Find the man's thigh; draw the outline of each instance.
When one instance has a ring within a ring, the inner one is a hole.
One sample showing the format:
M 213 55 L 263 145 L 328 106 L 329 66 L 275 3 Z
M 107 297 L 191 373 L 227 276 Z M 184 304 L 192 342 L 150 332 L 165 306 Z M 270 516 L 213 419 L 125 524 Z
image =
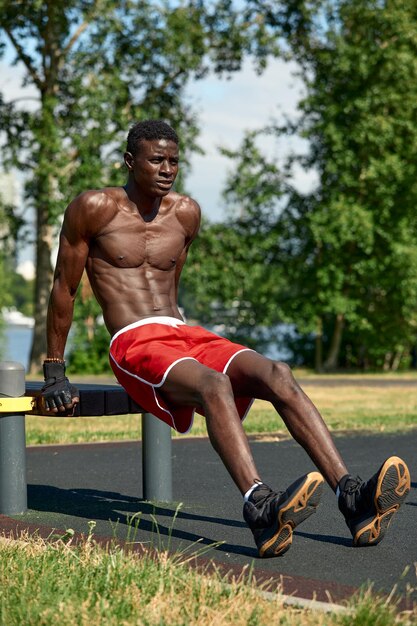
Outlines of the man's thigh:
M 195 406 L 201 404 L 201 394 L 205 383 L 205 379 L 213 370 L 201 364 L 197 360 L 186 358 L 175 364 L 170 370 L 163 384 L 160 388 L 160 391 L 166 401 L 174 404 Z
M 230 364 L 226 372 L 231 381 L 233 390 L 236 396 L 241 396 L 265 399 L 269 399 L 270 386 L 273 374 L 273 370 L 274 362 L 260 354 L 254 351 L 244 351 L 236 355 Z

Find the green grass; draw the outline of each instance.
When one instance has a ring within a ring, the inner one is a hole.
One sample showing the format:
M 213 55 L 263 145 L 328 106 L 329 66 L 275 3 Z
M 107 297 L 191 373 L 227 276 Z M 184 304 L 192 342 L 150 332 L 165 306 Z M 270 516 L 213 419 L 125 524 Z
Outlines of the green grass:
M 417 613 L 396 614 L 394 607 L 365 593 L 342 612 L 324 613 L 285 605 L 285 598 L 279 593 L 266 595 L 248 572 L 238 578 L 224 577 L 217 571 L 198 570 L 189 564 L 195 559 L 184 554 L 170 555 L 166 552 L 149 550 L 138 553 L 114 545 L 105 549 L 97 545 L 91 536 L 83 543 L 77 544 L 59 539 L 49 541 L 28 536 L 18 541 L 0 537 L 0 623 L 9 626 L 85 626 L 126 626 L 141 625 L 154 626 L 199 625 L 267 626 L 271 624 L 316 626 L 407 626 L 415 622 Z

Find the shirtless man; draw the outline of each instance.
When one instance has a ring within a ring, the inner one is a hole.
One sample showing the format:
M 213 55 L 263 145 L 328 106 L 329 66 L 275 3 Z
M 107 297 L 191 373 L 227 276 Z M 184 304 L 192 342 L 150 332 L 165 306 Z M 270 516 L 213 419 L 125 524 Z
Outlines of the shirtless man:
M 116 378 L 138 404 L 183 433 L 190 429 L 195 409 L 204 415 L 210 440 L 244 498 L 243 516 L 252 532 L 261 557 L 280 556 L 291 546 L 294 528 L 314 512 L 320 500 L 324 479 L 336 493 L 338 505 L 353 536 L 353 543 L 360 546 L 377 544 L 383 537 L 392 517 L 410 490 L 410 477 L 406 463 L 397 457 L 388 458 L 367 483 L 350 475 L 319 412 L 298 385 L 286 364 L 268 359 L 254 351 L 184 322 L 177 305 L 179 279 L 190 246 L 199 231 L 200 209 L 196 201 L 172 191 L 179 165 L 178 138 L 174 130 L 164 122 L 149 120 L 134 125 L 129 132 L 124 160 L 128 171 L 126 186 L 86 191 L 73 200 L 66 209 L 48 312 L 48 357 L 44 363 L 45 383 L 43 393 L 46 413 L 69 414 L 78 400 L 78 393 L 65 376 L 64 350 L 73 315 L 73 306 L 82 273 L 86 269 L 94 294 L 102 308 L 105 323 L 111 336 L 110 362 Z M 270 401 L 294 438 L 306 451 L 318 469 L 298 479 L 285 492 L 275 492 L 261 481 L 241 422 L 254 397 Z

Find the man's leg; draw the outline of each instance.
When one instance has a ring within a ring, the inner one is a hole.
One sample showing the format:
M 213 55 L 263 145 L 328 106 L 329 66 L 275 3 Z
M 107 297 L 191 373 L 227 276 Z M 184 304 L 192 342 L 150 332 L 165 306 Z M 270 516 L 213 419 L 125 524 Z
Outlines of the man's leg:
M 260 478 L 245 434 L 235 405 L 233 393 L 229 377 L 206 367 L 193 360 L 184 360 L 174 366 L 169 373 L 161 391 L 168 403 L 183 405 L 201 406 L 204 410 L 209 438 L 214 448 L 221 458 L 232 478 L 243 495 Z
M 192 360 L 184 360 L 173 367 L 161 389 L 165 399 L 169 404 L 201 406 L 204 410 L 210 441 L 222 460 L 229 473 L 245 498 L 244 516 L 254 535 L 260 556 L 265 557 L 282 555 L 290 547 L 294 528 L 312 514 L 318 506 L 322 490 L 323 478 L 318 472 L 312 472 L 294 482 L 284 493 L 276 493 L 262 483 L 251 453 L 248 441 L 235 405 L 232 387 L 229 377 L 208 368 Z
M 349 475 L 346 467 L 318 410 L 298 385 L 286 364 L 272 361 L 254 352 L 243 352 L 235 357 L 230 366 L 228 372 L 236 395 L 252 396 L 270 401 L 284 421 L 288 429 L 296 441 L 301 444 L 338 496 L 338 505 L 352 534 L 355 545 L 374 545 L 381 541 L 393 516 L 404 501 L 410 489 L 410 476 L 407 466 L 403 460 L 394 456 L 386 460 L 375 475 L 366 482 Z
M 227 373 L 231 380 L 236 395 L 242 395 L 270 401 L 281 417 L 293 437 L 306 451 L 319 470 L 324 476 L 331 487 L 335 490 L 342 477 L 348 474 L 346 466 L 338 451 L 327 427 L 323 419 L 317 409 L 295 380 L 289 367 L 284 363 L 276 362 L 266 358 L 256 352 L 246 351 L 237 355 L 230 365 Z

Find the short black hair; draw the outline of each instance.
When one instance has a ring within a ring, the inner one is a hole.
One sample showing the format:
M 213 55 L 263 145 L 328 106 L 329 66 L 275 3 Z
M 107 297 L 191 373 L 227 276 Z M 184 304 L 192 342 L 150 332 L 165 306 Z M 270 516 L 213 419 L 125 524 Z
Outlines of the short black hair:
M 172 141 L 178 145 L 179 143 L 179 139 L 177 134 L 171 126 L 162 120 L 156 120 L 150 119 L 135 123 L 130 129 L 127 138 L 127 145 L 126 150 L 135 156 L 138 150 L 138 145 L 141 140 L 146 140 L 151 141 L 157 139 L 164 139 Z

